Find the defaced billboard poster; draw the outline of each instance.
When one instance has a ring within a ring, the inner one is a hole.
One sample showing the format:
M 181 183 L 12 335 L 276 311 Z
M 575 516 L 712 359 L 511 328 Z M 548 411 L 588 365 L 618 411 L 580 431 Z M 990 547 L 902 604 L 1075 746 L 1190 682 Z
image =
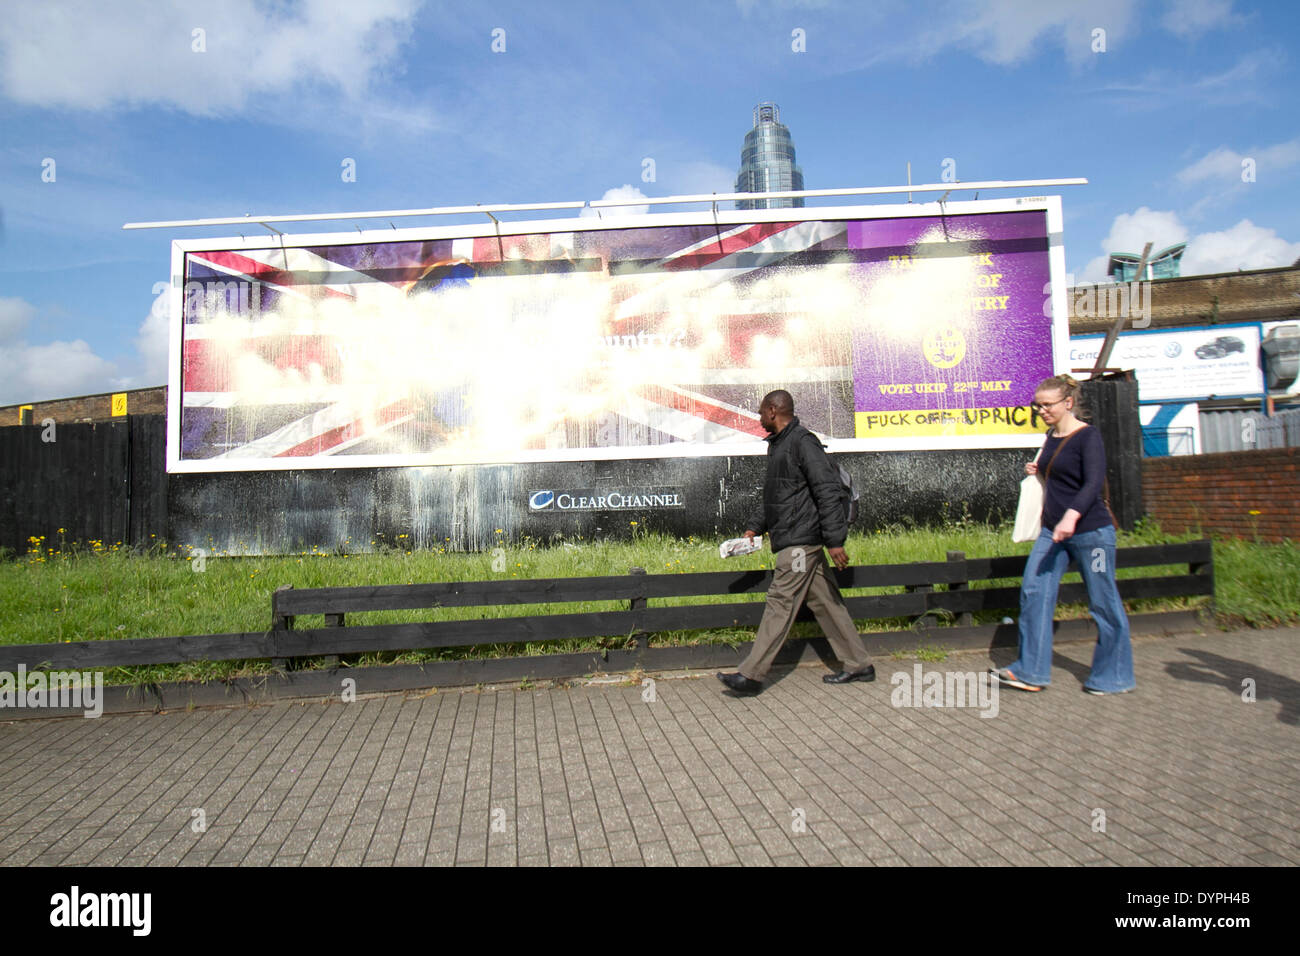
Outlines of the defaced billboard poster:
M 168 468 L 175 472 L 466 464 L 757 454 L 765 452 L 756 408 L 766 391 L 786 387 L 796 398 L 796 413 L 836 451 L 1033 446 L 1043 427 L 1030 407 L 1036 383 L 1066 366 L 1065 292 L 1051 281 L 1064 273 L 1059 196 L 1034 199 L 647 215 L 328 234 L 174 242 Z

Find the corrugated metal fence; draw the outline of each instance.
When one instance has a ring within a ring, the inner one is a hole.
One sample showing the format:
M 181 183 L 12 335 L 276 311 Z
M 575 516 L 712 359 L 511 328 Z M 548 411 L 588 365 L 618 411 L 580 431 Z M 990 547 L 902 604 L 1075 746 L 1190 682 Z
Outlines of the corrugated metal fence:
M 1203 411 L 1199 415 L 1202 453 L 1210 453 L 1300 446 L 1300 409 L 1291 409 L 1277 414 L 1270 418 L 1257 412 L 1239 410 Z

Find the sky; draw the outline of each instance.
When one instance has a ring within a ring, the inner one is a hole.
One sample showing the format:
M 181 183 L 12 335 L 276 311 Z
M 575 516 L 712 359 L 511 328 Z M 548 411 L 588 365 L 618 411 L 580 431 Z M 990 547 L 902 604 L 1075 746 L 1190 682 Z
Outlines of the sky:
M 158 385 L 167 381 L 167 318 L 158 296 L 169 277 L 171 240 L 236 234 L 231 227 L 122 231 L 125 222 L 731 192 L 755 104 L 776 101 L 792 135 L 807 189 L 897 185 L 940 181 L 946 168 L 960 181 L 1085 177 L 1089 185 L 1061 187 L 1067 269 L 1073 282 L 1103 280 L 1107 253 L 1187 242 L 1183 275 L 1285 266 L 1300 259 L 1299 3 L 1234 0 L 658 0 L 654 3 L 389 0 L 0 0 L 0 405 Z M 408 219 L 398 225 L 480 223 L 478 217 Z M 351 224 L 282 226 L 290 232 L 339 231 Z

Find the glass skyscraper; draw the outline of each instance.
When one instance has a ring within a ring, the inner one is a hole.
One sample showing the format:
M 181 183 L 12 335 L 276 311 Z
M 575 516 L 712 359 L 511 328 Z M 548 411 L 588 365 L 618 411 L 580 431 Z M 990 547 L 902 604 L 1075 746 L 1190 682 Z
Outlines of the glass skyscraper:
M 745 135 L 741 164 L 735 187 L 735 192 L 754 192 L 795 191 L 804 189 L 802 170 L 796 165 L 795 150 L 788 128 L 780 122 L 779 108 L 774 102 L 759 103 L 753 110 L 754 127 Z M 736 201 L 737 209 L 755 209 L 804 207 L 803 198 L 780 198 L 768 200 L 761 199 Z

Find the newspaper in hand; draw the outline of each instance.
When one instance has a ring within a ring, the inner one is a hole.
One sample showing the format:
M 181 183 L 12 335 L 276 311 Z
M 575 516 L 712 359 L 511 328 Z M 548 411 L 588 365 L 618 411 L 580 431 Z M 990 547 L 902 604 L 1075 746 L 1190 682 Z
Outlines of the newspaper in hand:
M 754 537 L 742 537 L 730 539 L 722 543 L 719 548 L 720 557 L 725 558 L 749 554 L 762 549 L 761 536 Z

